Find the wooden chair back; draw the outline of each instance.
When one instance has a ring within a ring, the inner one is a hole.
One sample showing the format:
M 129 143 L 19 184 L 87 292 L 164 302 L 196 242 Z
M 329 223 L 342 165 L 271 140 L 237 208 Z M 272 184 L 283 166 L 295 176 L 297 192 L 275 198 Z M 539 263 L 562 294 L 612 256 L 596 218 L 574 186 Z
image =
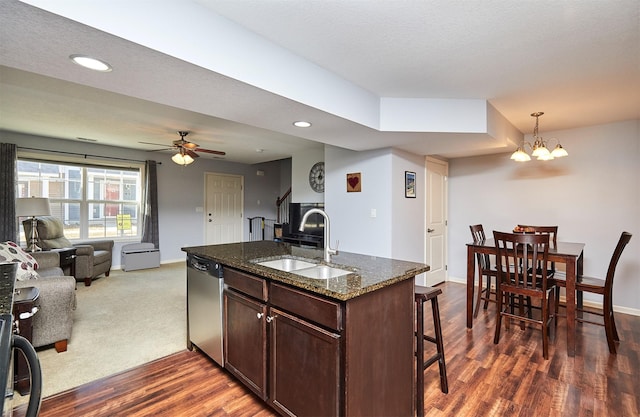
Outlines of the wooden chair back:
M 496 262 L 500 286 L 502 290 L 540 298 L 540 292 L 546 293 L 547 287 L 547 270 L 543 268 L 536 268 L 535 265 L 547 265 L 548 257 L 550 234 L 520 234 L 506 233 L 493 231 L 497 251 Z
M 609 264 L 605 281 L 605 293 L 610 295 L 612 290 L 614 277 L 616 268 L 619 260 L 624 249 L 629 242 L 632 236 L 629 232 L 622 232 Z
M 540 226 L 522 225 L 518 225 L 518 227 L 523 229 L 532 230 L 536 234 L 544 233 L 549 234 L 550 238 L 550 244 L 555 247 L 557 243 L 558 226 Z
M 532 230 L 534 234 L 549 234 L 550 243 L 554 248 L 557 247 L 557 238 L 558 226 L 539 226 L 521 225 L 517 227 L 528 230 Z M 555 274 L 555 262 L 551 262 L 548 266 L 548 273 L 551 275 Z M 541 267 L 542 263 L 537 266 Z
M 481 242 L 486 240 L 485 232 L 484 232 L 482 224 L 478 224 L 476 225 L 470 225 L 470 229 L 474 242 Z M 486 254 L 477 254 L 477 260 L 480 267 L 483 271 L 491 269 L 490 255 Z

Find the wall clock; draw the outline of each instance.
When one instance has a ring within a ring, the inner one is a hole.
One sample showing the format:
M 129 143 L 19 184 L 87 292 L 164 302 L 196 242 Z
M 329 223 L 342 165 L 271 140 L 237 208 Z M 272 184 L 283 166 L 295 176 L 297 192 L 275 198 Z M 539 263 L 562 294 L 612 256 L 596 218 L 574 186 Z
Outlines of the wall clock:
M 318 162 L 311 167 L 309 174 L 309 182 L 310 186 L 315 192 L 322 193 L 324 192 L 324 185 L 325 175 L 324 162 Z

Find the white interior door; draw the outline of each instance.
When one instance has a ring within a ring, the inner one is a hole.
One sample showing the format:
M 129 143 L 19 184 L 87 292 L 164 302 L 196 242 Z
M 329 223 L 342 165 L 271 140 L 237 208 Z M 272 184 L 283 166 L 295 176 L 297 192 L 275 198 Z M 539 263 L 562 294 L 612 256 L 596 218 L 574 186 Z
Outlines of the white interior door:
M 430 158 L 426 158 L 426 190 L 425 195 L 427 199 L 426 206 L 427 210 L 426 215 L 426 263 L 430 266 L 430 270 L 426 275 L 426 286 L 432 286 L 445 281 L 447 277 L 447 186 L 448 163 Z
M 205 244 L 216 244 L 233 243 L 242 241 L 243 231 L 243 176 L 210 173 L 206 173 L 205 184 Z

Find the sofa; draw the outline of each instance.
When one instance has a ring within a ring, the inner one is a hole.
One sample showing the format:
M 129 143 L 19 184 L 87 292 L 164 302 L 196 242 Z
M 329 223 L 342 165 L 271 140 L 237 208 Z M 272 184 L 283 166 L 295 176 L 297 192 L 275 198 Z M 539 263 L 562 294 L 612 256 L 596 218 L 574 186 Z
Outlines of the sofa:
M 64 229 L 62 223 L 58 218 L 51 216 L 40 216 L 36 218 L 37 223 L 36 228 L 38 236 L 37 245 L 45 250 L 75 247 L 76 249 L 75 276 L 78 281 L 84 281 L 86 286 L 90 286 L 92 280 L 103 274 L 108 277 L 112 263 L 112 253 L 114 244 L 114 240 L 93 240 L 85 242 L 77 242 L 73 244 L 64 236 Z M 31 236 L 32 224 L 31 218 L 22 222 L 26 236 Z
M 7 262 L 15 262 L 19 264 L 16 274 L 15 291 L 19 291 L 24 288 L 35 287 L 40 291 L 36 304 L 39 310 L 32 318 L 32 345 L 37 348 L 53 344 L 57 352 L 63 352 L 67 350 L 67 345 L 72 333 L 74 311 L 76 307 L 76 281 L 74 277 L 64 275 L 60 267 L 59 254 L 55 252 L 44 252 L 26 253 L 13 242 L 0 243 L 0 260 Z M 34 268 L 34 258 L 38 268 Z

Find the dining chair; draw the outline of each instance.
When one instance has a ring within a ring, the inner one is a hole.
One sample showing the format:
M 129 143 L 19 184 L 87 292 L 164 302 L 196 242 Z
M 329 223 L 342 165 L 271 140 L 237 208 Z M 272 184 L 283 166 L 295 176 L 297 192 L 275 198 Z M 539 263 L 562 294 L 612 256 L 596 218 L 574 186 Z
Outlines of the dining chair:
M 576 282 L 576 291 L 587 292 L 602 295 L 603 299 L 602 309 L 600 311 L 588 310 L 579 305 L 576 311 L 597 315 L 603 317 L 603 322 L 596 322 L 584 319 L 584 317 L 577 317 L 576 320 L 580 322 L 601 325 L 605 327 L 606 338 L 610 353 L 616 354 L 616 347 L 615 343 L 620 341 L 615 323 L 612 299 L 612 291 L 615 272 L 618 262 L 624 249 L 631 239 L 632 235 L 627 232 L 622 232 L 610 261 L 605 279 L 583 276 L 580 282 Z M 556 281 L 558 285 L 566 287 L 566 282 L 563 278 L 559 277 Z M 558 309 L 556 300 L 556 310 Z
M 474 319 L 478 314 L 480 305 L 484 299 L 483 309 L 487 309 L 489 301 L 490 302 L 496 303 L 497 285 L 497 271 L 494 266 L 491 265 L 491 257 L 487 254 L 477 254 L 477 259 L 479 274 L 478 292 L 477 297 L 476 304 L 473 315 Z M 486 237 L 481 223 L 476 225 L 469 225 L 474 242 L 485 241 Z M 486 276 L 486 287 L 483 289 L 483 281 Z M 492 280 L 494 286 L 492 287 Z
M 506 233 L 494 231 L 496 251 L 496 264 L 498 275 L 497 317 L 494 344 L 498 344 L 500 336 L 502 317 L 507 317 L 505 328 L 509 328 L 510 319 L 518 318 L 523 329 L 525 322 L 541 325 L 543 338 L 543 358 L 548 360 L 549 324 L 555 317 L 554 303 L 556 286 L 554 278 L 548 277 L 546 268 L 538 269 L 535 265 L 547 265 L 550 238 L 549 234 L 532 234 Z M 540 320 L 530 315 L 530 311 L 525 312 L 524 298 L 540 300 Z
M 535 234 L 549 234 L 550 245 L 555 248 L 557 245 L 557 240 L 558 226 L 542 226 L 520 225 L 519 223 L 518 228 L 520 229 L 529 231 Z M 553 276 L 556 272 L 555 266 L 555 262 L 551 262 L 548 266 L 548 276 Z

